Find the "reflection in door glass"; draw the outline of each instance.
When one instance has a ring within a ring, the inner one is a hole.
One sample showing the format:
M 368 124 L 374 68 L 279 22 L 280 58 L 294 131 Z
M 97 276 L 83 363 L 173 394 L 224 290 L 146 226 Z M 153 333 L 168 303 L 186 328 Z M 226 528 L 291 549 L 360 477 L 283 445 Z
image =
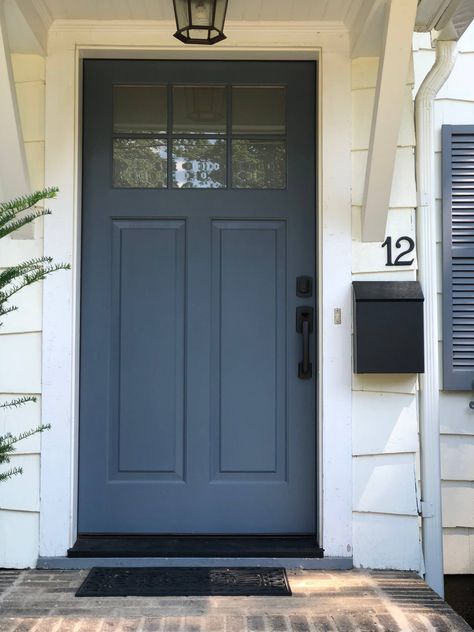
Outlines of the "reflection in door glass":
M 224 86 L 174 86 L 173 91 L 173 133 L 182 134 L 217 134 L 226 132 L 226 90 Z
M 238 140 L 234 139 L 232 143 L 232 187 L 237 188 L 268 189 L 284 189 L 286 185 L 286 145 L 285 141 Z
M 173 187 L 178 188 L 222 188 L 226 186 L 226 141 L 222 139 L 191 139 L 174 139 L 173 144 L 173 160 L 172 173 Z
M 163 139 L 149 139 L 115 138 L 113 146 L 113 182 L 115 187 L 146 188 L 167 188 L 167 141 Z
M 140 133 L 155 134 L 167 132 L 167 88 L 163 86 L 141 86 L 114 86 L 114 133 L 129 134 Z
M 233 86 L 232 91 L 232 132 L 239 134 L 284 134 L 286 130 L 285 115 L 285 88 L 281 86 Z

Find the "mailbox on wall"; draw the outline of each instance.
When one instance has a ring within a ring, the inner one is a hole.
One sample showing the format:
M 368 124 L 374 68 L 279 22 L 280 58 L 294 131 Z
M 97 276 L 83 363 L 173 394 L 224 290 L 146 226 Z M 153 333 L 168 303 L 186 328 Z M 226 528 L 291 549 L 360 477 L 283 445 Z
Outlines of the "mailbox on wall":
M 363 281 L 353 283 L 354 313 L 354 373 L 424 373 L 424 349 L 423 294 L 419 281 L 390 282 L 377 282 Z

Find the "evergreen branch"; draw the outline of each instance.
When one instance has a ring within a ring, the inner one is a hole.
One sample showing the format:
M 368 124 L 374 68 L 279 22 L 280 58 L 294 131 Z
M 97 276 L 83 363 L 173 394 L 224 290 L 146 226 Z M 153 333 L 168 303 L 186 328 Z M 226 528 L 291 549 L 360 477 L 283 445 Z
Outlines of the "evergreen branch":
M 0 482 L 6 481 L 16 475 L 22 474 L 23 472 L 23 468 L 21 467 L 13 467 L 6 471 L 2 472 L 0 472 Z
M 22 406 L 27 403 L 32 402 L 37 403 L 37 396 L 22 396 L 13 400 L 0 404 L 0 409 L 4 409 L 17 408 Z
M 0 203 L 0 218 L 5 213 L 12 210 L 16 213 L 19 213 L 28 209 L 36 205 L 37 203 L 46 199 L 54 199 L 59 191 L 58 187 L 49 187 L 25 196 L 21 196 L 7 202 Z
M 51 214 L 51 212 L 47 209 L 35 211 L 17 219 L 8 219 L 6 220 L 0 216 L 0 238 L 4 237 L 13 232 L 19 229 L 23 226 L 32 222 L 37 218 Z
M 1 302 L 0 305 L 0 316 L 2 316 L 6 314 L 11 313 L 18 310 L 18 307 L 14 305 L 8 307 L 4 307 Z M 3 323 L 0 322 L 0 326 L 2 326 Z
M 15 444 L 36 434 L 51 429 L 51 424 L 43 424 L 33 429 L 23 432 L 15 436 L 10 433 L 8 433 L 2 437 L 0 437 L 0 463 L 2 456 L 1 456 L 3 449 L 5 453 L 13 452 L 15 448 L 14 447 Z
M 0 288 L 4 287 L 13 281 L 17 278 L 34 269 L 37 269 L 41 266 L 52 263 L 52 257 L 38 257 L 10 267 L 0 272 Z
M 22 289 L 38 281 L 44 280 L 47 275 L 59 270 L 70 270 L 70 264 L 53 264 L 51 265 L 38 266 L 37 269 L 32 269 L 32 271 L 27 273 L 22 276 L 22 280 L 17 284 L 12 284 L 9 289 L 0 293 L 0 304 L 10 299 L 15 294 Z

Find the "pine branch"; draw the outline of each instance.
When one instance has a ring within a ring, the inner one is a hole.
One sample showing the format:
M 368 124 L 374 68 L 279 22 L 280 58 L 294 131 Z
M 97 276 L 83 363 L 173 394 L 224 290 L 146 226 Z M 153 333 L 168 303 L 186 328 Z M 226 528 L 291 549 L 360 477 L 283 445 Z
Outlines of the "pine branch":
M 9 288 L 5 291 L 0 291 L 0 304 L 7 301 L 15 294 L 22 289 L 38 281 L 44 280 L 47 275 L 60 270 L 70 270 L 70 264 L 61 264 L 42 265 L 41 264 L 35 267 L 32 266 L 30 271 L 25 274 L 21 272 L 16 274 L 13 278 L 17 278 L 21 276 L 21 281 L 16 284 L 11 283 Z
M 10 267 L 0 272 L 0 290 L 28 272 L 39 269 L 53 262 L 51 257 L 42 257 L 40 258 L 36 258 Z
M 0 316 L 13 312 L 18 310 L 18 307 L 14 305 L 7 307 L 3 307 L 0 302 Z M 3 323 L 0 322 L 0 327 L 1 327 Z
M 2 456 L 2 449 L 4 449 L 6 454 L 10 453 L 15 450 L 14 446 L 15 444 L 36 434 L 51 429 L 51 424 L 43 424 L 35 428 L 21 433 L 15 436 L 10 433 L 8 433 L 2 437 L 0 437 L 0 463 Z
M 7 304 L 10 298 L 22 289 L 36 282 L 41 281 L 48 275 L 56 271 L 70 269 L 70 265 L 62 263 L 55 264 L 50 257 L 38 257 L 21 263 L 0 271 L 0 317 L 17 310 L 16 306 Z M 14 232 L 23 226 L 32 222 L 39 217 L 50 214 L 50 210 L 34 208 L 39 202 L 48 199 L 54 198 L 58 192 L 58 188 L 49 188 L 6 202 L 0 203 L 0 239 Z M 17 443 L 51 428 L 50 424 L 43 424 L 14 436 L 11 432 L 0 436 L 0 464 L 10 463 L 11 457 L 15 451 Z M 37 402 L 36 396 L 30 395 L 24 395 L 0 404 L 0 411 L 18 408 L 30 402 Z M 5 471 L 0 471 L 0 482 L 5 481 L 23 472 L 22 467 L 13 467 Z
M 50 215 L 51 211 L 48 209 L 41 209 L 28 214 L 20 218 L 14 219 L 7 219 L 0 217 L 0 238 L 4 237 L 9 234 L 17 230 L 23 226 L 30 223 L 36 219 L 43 216 Z M 16 216 L 16 213 L 13 215 Z
M 6 471 L 2 472 L 0 472 L 0 482 L 3 482 L 11 478 L 16 475 L 22 474 L 23 472 L 23 468 L 21 467 L 13 467 Z
M 22 396 L 13 400 L 0 404 L 0 409 L 18 408 L 22 406 L 27 403 L 32 402 L 37 403 L 37 396 Z
M 29 195 L 19 197 L 9 201 L 0 203 L 0 218 L 7 212 L 12 210 L 18 213 L 26 210 L 34 206 L 39 202 L 46 199 L 54 199 L 59 191 L 58 187 L 50 187 L 35 192 Z

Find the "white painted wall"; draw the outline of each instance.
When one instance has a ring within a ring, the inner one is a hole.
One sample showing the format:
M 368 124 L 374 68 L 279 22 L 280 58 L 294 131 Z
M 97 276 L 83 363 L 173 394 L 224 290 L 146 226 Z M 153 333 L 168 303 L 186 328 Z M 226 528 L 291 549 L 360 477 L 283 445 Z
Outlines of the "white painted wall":
M 440 403 L 441 449 L 444 551 L 445 573 L 474 573 L 474 412 L 469 409 L 469 401 L 474 399 L 474 392 L 454 392 L 440 391 Z M 446 124 L 474 124 L 474 24 L 462 36 L 459 45 L 459 54 L 451 76 L 440 91 L 435 101 L 435 148 L 436 170 L 435 174 L 438 228 L 437 232 L 439 313 L 438 318 L 440 327 L 438 342 L 442 355 L 442 262 L 441 251 L 442 239 L 441 222 L 442 218 L 441 195 L 441 125 Z M 419 86 L 434 61 L 434 53 L 431 48 L 429 36 L 420 34 L 414 37 L 415 89 Z
M 41 437 L 36 435 L 19 444 L 11 464 L 24 467 L 24 474 L 0 485 L 0 567 L 22 567 L 34 565 L 38 556 L 39 538 L 40 473 L 40 453 Z M 15 302 L 20 311 L 5 316 L 0 336 L 0 402 L 25 394 L 41 395 L 41 340 L 42 318 L 42 288 L 37 284 L 18 293 Z M 44 59 L 35 55 L 13 55 L 12 60 L 20 117 L 32 189 L 42 188 L 44 181 Z M 27 226 L 12 236 L 2 239 L 0 253 L 0 269 L 9 266 L 26 259 L 43 255 L 42 221 L 38 219 L 35 224 Z M 41 401 L 16 410 L 0 411 L 0 435 L 9 432 L 16 434 L 36 426 L 41 422 Z
M 352 431 L 353 477 L 353 529 L 354 565 L 364 567 L 423 570 L 420 536 L 418 468 L 419 439 L 417 395 L 418 383 L 416 375 L 359 375 L 353 374 Z M 386 249 L 381 248 L 381 242 L 363 243 L 361 239 L 361 214 L 364 178 L 377 76 L 378 60 L 374 58 L 360 58 L 352 62 L 352 109 L 353 115 L 352 138 L 352 217 L 352 280 L 416 280 L 416 259 L 411 267 L 402 268 L 386 267 Z M 414 162 L 415 136 L 413 118 L 413 99 L 412 94 L 413 74 L 408 72 L 405 101 L 399 136 L 386 234 L 396 239 L 404 234 L 415 239 L 415 216 L 416 196 Z

